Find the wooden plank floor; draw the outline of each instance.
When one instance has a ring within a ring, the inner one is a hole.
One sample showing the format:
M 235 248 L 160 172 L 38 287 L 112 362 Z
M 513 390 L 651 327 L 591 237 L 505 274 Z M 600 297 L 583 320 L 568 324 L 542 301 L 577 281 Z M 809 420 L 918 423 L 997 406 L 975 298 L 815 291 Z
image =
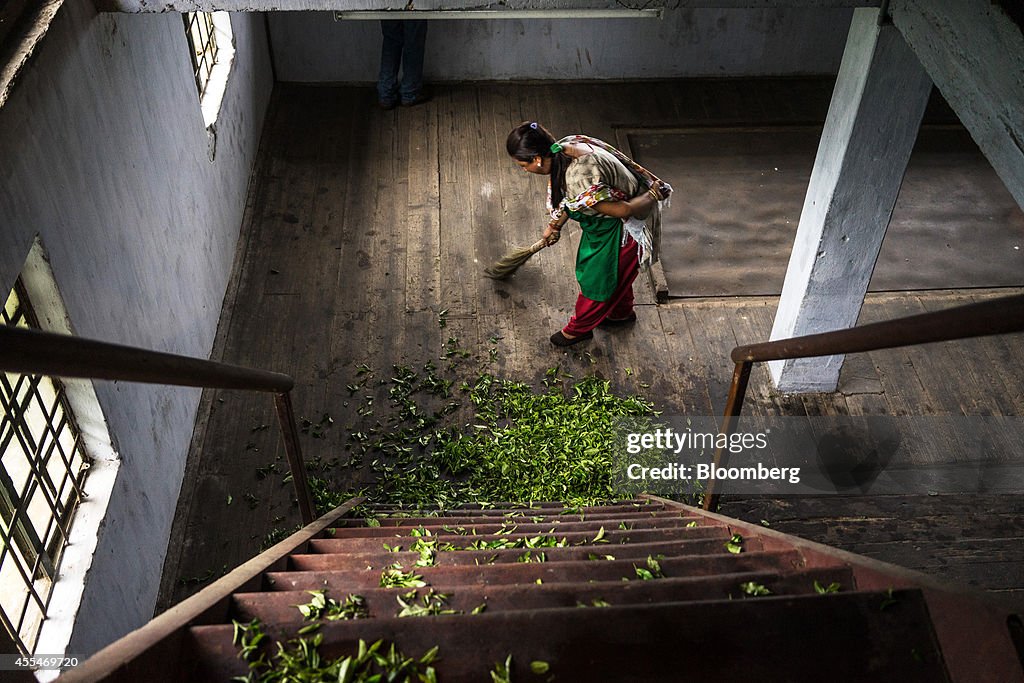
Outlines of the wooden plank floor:
M 624 136 L 634 158 L 670 179 L 684 202 L 672 203 L 665 213 L 662 257 L 669 297 L 777 295 L 781 292 L 823 125 L 802 126 L 780 124 L 745 127 L 694 126 L 687 128 L 640 129 Z M 1019 249 L 1024 236 L 1024 214 L 963 126 L 927 125 L 920 130 L 870 282 L 871 292 L 1024 286 L 1024 258 Z
M 231 291 L 226 300 L 215 356 L 227 361 L 290 373 L 298 380 L 293 399 L 304 426 L 303 446 L 308 461 L 345 460 L 346 428 L 368 419 L 365 397 L 348 391 L 360 363 L 382 369 L 436 360 L 452 336 L 482 370 L 537 384 L 553 365 L 578 377 L 592 373 L 609 380 L 617 391 L 651 396 L 667 414 L 711 415 L 722 411 L 731 369 L 727 359 L 732 345 L 767 339 L 777 301 L 773 298 L 692 299 L 659 306 L 638 280 L 639 321 L 633 329 L 596 334 L 594 341 L 566 352 L 552 347 L 546 337 L 566 322 L 577 292 L 572 266 L 577 238 L 572 232 L 553 248 L 537 255 L 510 282 L 494 283 L 479 276 L 483 267 L 511 247 L 532 243 L 544 225 L 544 179 L 522 173 L 503 152 L 506 131 L 525 119 L 539 119 L 558 134 L 582 131 L 613 140 L 619 127 L 820 121 L 827 106 L 831 84 L 819 79 L 781 79 L 744 82 L 715 80 L 581 85 L 569 104 L 563 84 L 454 85 L 436 88 L 431 103 L 382 113 L 369 88 L 276 86 L 253 182 Z M 205 393 L 165 567 L 160 605 L 163 609 L 257 553 L 272 529 L 288 530 L 298 523 L 270 399 L 234 391 Z M 916 349 L 879 352 L 849 359 L 837 395 L 800 397 L 775 394 L 763 366 L 754 371 L 748 408 L 753 415 L 1019 415 L 1024 404 L 1021 337 L 1017 336 Z M 1023 539 L 1018 499 L 1006 496 L 960 520 L 969 498 L 929 499 L 929 510 L 974 543 L 954 549 L 967 581 L 977 565 L 978 585 L 1008 592 L 1024 587 L 1024 557 L 1016 550 L 1003 554 L 996 569 L 987 554 L 993 544 L 1019 550 Z M 842 547 L 846 539 L 829 520 L 864 518 L 855 542 L 886 558 L 942 573 L 947 537 L 931 535 L 928 526 L 885 527 L 873 541 L 869 497 L 845 503 L 835 498 L 817 506 L 817 526 L 794 519 L 792 528 Z M 870 295 L 863 319 L 877 320 L 1004 294 L 1007 290 L 965 290 Z M 769 502 L 748 500 L 737 513 L 773 521 Z M 340 468 L 341 485 L 356 488 L 370 477 L 368 469 Z M 1007 444 L 1007 457 L 1020 457 L 1020 444 Z M 782 513 L 775 528 L 788 530 Z M 844 515 L 844 504 L 860 512 Z

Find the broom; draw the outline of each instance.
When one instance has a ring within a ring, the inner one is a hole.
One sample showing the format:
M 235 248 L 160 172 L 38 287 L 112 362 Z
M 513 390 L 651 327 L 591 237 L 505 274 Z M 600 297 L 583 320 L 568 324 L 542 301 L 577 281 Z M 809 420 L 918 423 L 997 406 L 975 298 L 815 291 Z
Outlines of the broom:
M 542 238 L 529 247 L 515 250 L 507 254 L 489 267 L 484 272 L 486 277 L 495 280 L 501 280 L 510 276 L 533 255 L 548 246 L 546 239 Z

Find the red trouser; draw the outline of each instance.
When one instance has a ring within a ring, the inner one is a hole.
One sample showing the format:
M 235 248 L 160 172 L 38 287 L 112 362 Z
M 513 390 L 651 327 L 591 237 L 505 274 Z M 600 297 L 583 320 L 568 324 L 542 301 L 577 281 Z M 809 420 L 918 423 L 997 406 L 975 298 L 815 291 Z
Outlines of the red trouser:
M 627 235 L 625 245 L 620 248 L 618 271 L 618 282 L 616 288 L 608 300 L 603 302 L 595 301 L 586 297 L 581 293 L 577 299 L 574 315 L 562 330 L 565 335 L 575 337 L 589 332 L 607 317 L 614 319 L 628 318 L 633 312 L 634 299 L 632 285 L 638 273 L 638 244 Z

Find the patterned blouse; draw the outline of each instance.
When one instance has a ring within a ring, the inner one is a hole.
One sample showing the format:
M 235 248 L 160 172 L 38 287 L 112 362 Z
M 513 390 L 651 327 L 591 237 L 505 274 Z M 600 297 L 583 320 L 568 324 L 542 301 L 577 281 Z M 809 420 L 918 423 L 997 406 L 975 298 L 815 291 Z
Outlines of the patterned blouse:
M 671 193 L 671 186 L 606 142 L 586 135 L 570 135 L 557 142 L 563 146 L 585 144 L 593 148 L 594 152 L 575 158 L 566 171 L 565 180 L 566 189 L 565 196 L 558 207 L 553 207 L 550 212 L 552 219 L 560 219 L 564 213 L 574 211 L 588 215 L 599 215 L 593 206 L 602 201 L 622 201 L 636 196 L 652 187 L 661 186 L 665 194 Z M 625 230 L 639 245 L 639 259 L 643 265 L 658 260 L 661 232 L 661 207 L 659 202 L 645 222 L 635 218 L 623 220 Z M 551 208 L 551 195 L 549 186 L 547 203 Z

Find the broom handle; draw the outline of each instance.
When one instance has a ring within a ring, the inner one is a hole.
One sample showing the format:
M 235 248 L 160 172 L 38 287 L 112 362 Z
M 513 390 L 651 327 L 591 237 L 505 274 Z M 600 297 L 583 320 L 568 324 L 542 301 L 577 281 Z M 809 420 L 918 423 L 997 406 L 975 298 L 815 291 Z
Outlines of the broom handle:
M 535 254 L 544 248 L 548 245 L 545 238 L 540 238 L 537 242 L 530 246 L 529 250 L 531 254 Z

